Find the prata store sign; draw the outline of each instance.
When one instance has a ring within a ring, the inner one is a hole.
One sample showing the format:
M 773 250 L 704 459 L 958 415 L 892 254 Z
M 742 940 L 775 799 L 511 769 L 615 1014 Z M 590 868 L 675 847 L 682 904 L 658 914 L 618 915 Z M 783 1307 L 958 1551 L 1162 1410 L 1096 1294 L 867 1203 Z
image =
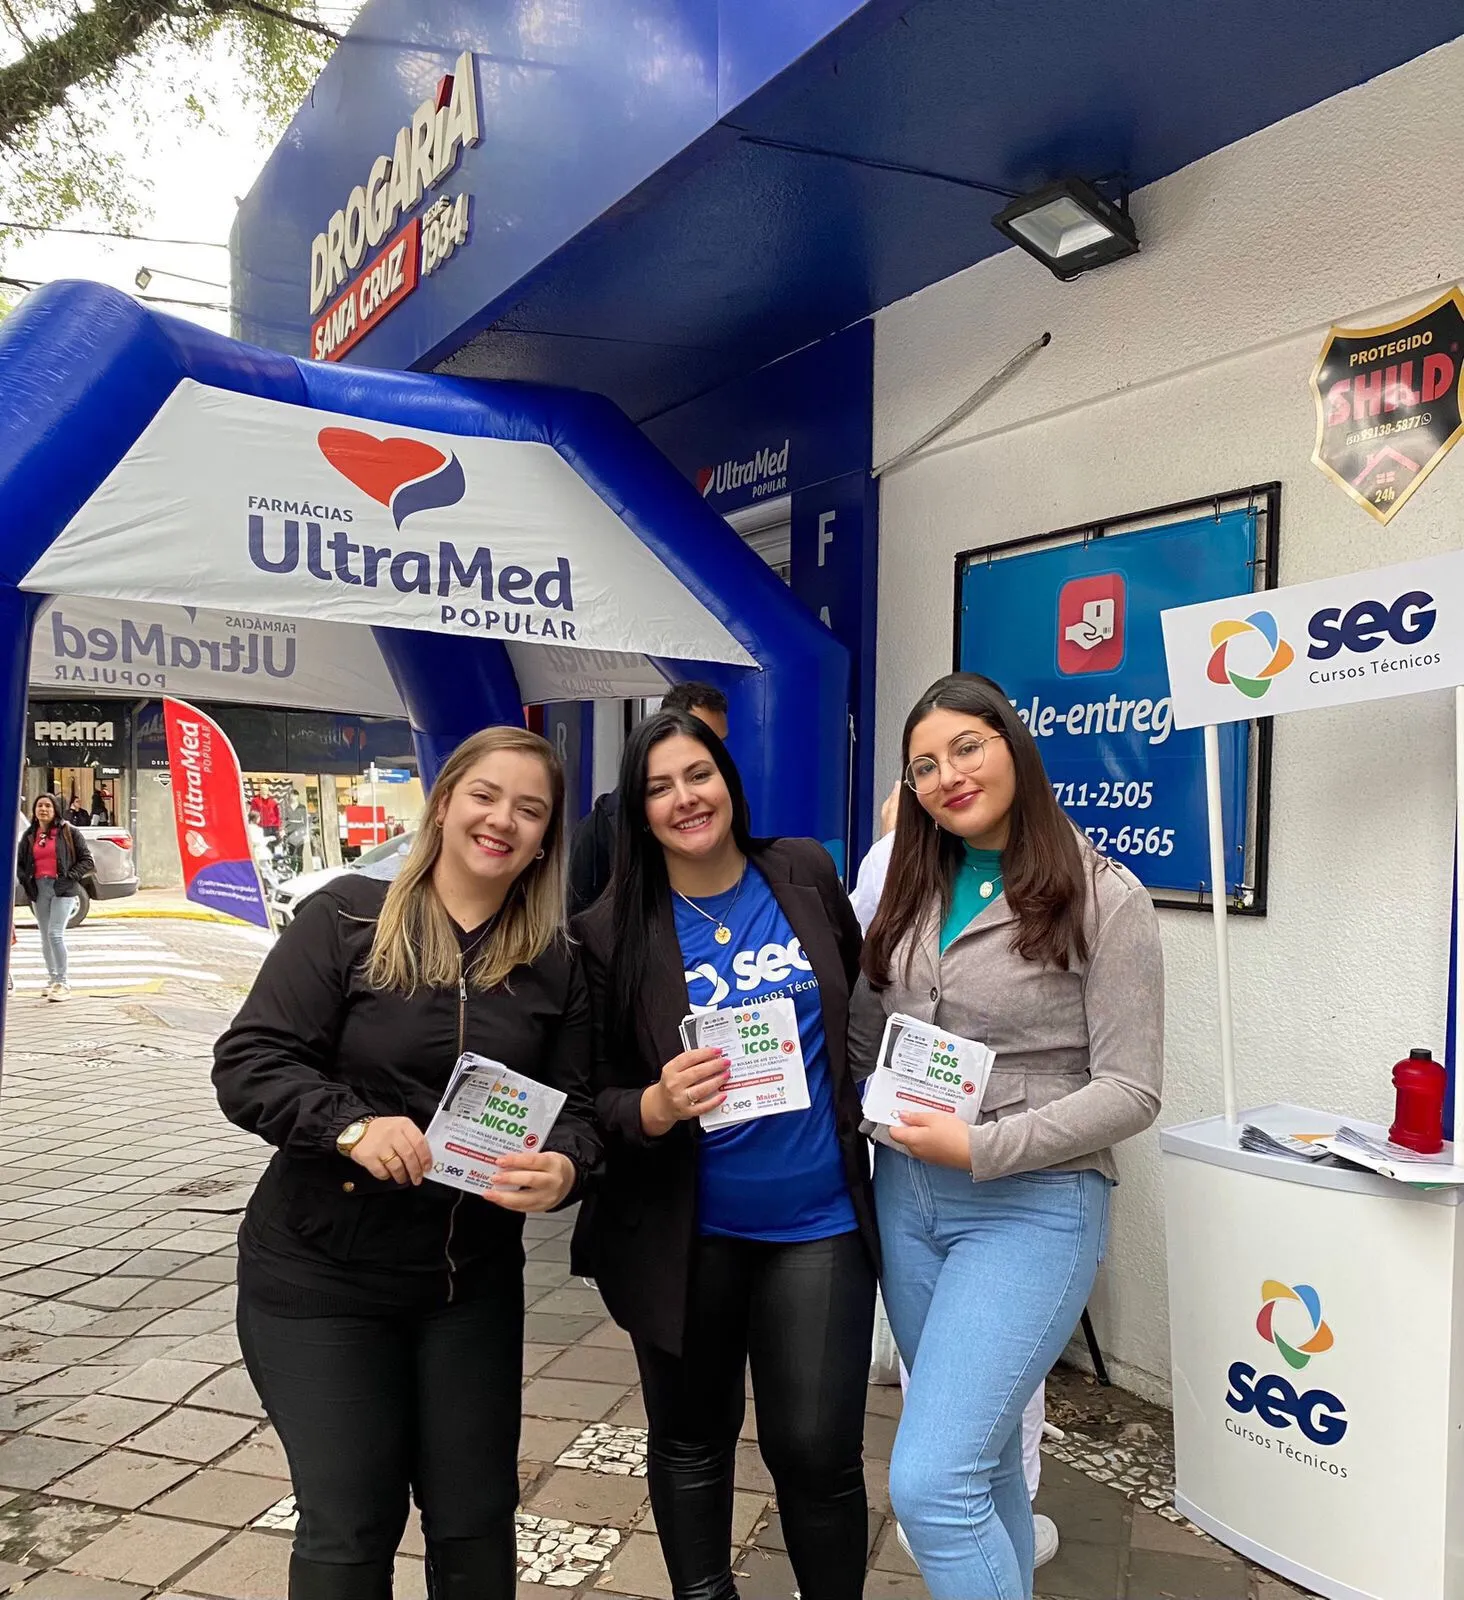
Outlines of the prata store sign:
M 456 167 L 463 151 L 482 142 L 474 56 L 465 51 L 438 85 L 434 96 L 424 100 L 397 134 L 391 155 L 377 155 L 364 182 L 357 185 L 312 242 L 310 268 L 311 355 L 318 360 L 338 360 L 468 241 L 471 218 L 470 195 L 442 196 L 421 216 L 411 216 L 428 190 L 438 187 Z M 374 249 L 377 253 L 353 282 L 352 277 Z M 394 233 L 402 218 L 411 218 Z

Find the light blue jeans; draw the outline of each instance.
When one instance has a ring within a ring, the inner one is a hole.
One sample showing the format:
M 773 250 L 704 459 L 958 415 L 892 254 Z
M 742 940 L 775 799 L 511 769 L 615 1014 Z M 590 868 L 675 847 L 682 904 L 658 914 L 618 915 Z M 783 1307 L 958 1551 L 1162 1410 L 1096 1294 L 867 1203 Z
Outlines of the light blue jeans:
M 68 972 L 65 933 L 73 903 L 70 898 L 56 895 L 54 878 L 38 878 L 34 911 L 40 934 L 41 949 L 49 977 L 55 983 L 66 984 Z
M 1096 1171 L 1027 1173 L 975 1184 L 967 1172 L 932 1166 L 880 1145 L 876 1153 L 875 1192 L 884 1261 L 882 1288 L 892 1330 L 911 1377 L 891 1463 L 890 1497 L 933 1600 L 1031 1600 L 1033 1579 L 1033 1521 L 1022 1465 L 1021 1413 L 1065 1346 L 1084 1309 L 1105 1244 L 1110 1182 Z

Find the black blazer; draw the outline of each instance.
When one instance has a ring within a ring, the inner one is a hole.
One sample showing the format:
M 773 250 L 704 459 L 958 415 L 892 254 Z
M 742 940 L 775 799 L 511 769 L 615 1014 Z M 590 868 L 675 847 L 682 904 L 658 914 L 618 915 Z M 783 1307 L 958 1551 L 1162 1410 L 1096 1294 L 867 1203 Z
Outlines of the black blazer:
M 614 1319 L 634 1337 L 679 1355 L 683 1337 L 690 1259 L 696 1228 L 696 1123 L 683 1121 L 661 1138 L 648 1138 L 639 1119 L 643 1088 L 658 1080 L 663 1064 L 682 1052 L 678 1026 L 690 1008 L 670 897 L 657 908 L 652 929 L 651 964 L 632 1037 L 612 1036 L 610 994 L 613 897 L 608 893 L 572 924 L 582 952 L 594 1029 L 593 1087 L 606 1145 L 605 1171 L 583 1204 L 572 1242 L 573 1272 L 594 1278 Z M 849 1070 L 847 1036 L 850 993 L 857 978 L 861 941 L 859 925 L 827 850 L 811 839 L 756 840 L 749 858 L 762 873 L 804 950 L 819 984 L 836 1117 L 836 1130 L 859 1228 L 876 1268 L 879 1262 L 868 1145 L 860 1133 L 860 1100 Z

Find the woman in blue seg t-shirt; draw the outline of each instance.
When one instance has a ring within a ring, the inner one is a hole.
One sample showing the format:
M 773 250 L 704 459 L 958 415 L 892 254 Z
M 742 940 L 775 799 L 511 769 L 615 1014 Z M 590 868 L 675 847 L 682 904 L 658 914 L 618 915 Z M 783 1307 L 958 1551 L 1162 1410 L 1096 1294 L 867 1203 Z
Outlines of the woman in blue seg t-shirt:
M 878 1249 L 858 1099 L 847 1061 L 848 1002 L 859 961 L 859 926 L 827 852 L 813 840 L 750 838 L 740 776 L 720 740 L 698 718 L 659 711 L 633 730 L 622 761 L 614 875 L 609 891 L 577 921 L 594 1015 L 596 1104 L 607 1134 L 607 1168 L 575 1231 L 575 1270 L 596 1277 L 612 1316 L 632 1335 L 650 1426 L 649 1492 L 676 1600 L 736 1600 L 729 1558 L 736 1445 L 745 1412 L 743 1372 L 750 1362 L 760 1448 L 775 1482 L 787 1548 L 805 1600 L 855 1600 L 863 1591 L 867 1531 L 861 1443 Z M 689 1011 L 752 1007 L 781 996 L 794 1003 L 810 1105 L 706 1131 L 699 1120 L 725 1098 L 726 1064 L 715 1050 L 684 1051 L 677 1028 Z

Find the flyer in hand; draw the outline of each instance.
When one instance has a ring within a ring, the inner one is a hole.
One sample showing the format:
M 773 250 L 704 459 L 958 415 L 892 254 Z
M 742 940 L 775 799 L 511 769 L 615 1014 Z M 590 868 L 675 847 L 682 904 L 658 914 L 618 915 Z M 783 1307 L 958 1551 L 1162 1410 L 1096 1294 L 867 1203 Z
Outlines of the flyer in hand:
M 567 1098 L 562 1092 L 513 1072 L 500 1063 L 470 1052 L 459 1057 L 446 1092 L 425 1134 L 434 1159 L 430 1177 L 436 1182 L 479 1194 L 489 1189 L 499 1155 L 531 1153 L 541 1150 Z
M 976 1122 L 995 1054 L 986 1046 L 903 1014 L 893 1013 L 887 1021 L 874 1072 L 864 1096 L 864 1116 L 871 1121 L 890 1126 L 904 1112 L 951 1112 L 970 1125 Z
M 791 998 L 783 997 L 756 1002 L 748 1007 L 706 1011 L 687 1016 L 680 1026 L 686 1050 L 713 1048 L 723 1050 L 731 1074 L 723 1104 L 699 1118 L 703 1128 L 711 1129 L 789 1111 L 808 1109 L 810 1101 L 795 1004 Z

